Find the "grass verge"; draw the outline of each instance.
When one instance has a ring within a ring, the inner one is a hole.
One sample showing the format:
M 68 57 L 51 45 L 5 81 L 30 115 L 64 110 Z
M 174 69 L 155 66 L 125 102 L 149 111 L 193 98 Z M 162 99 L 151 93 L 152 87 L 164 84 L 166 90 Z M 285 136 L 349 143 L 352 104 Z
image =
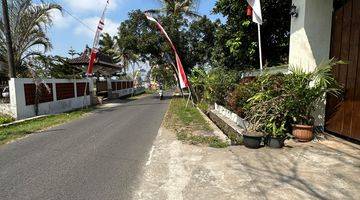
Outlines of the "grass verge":
M 20 138 L 32 133 L 65 123 L 81 117 L 85 114 L 94 109 L 91 108 L 87 108 L 89 109 L 85 109 L 73 111 L 56 115 L 52 115 L 42 118 L 35 119 L 23 122 L 5 127 L 0 127 L 0 145 L 8 142 L 15 139 Z
M 15 120 L 11 117 L 6 115 L 1 115 L 0 113 L 0 125 L 9 123 L 14 121 Z
M 186 100 L 179 98 L 175 98 L 171 101 L 169 109 L 166 116 L 164 125 L 168 128 L 176 131 L 177 137 L 180 141 L 186 142 L 197 145 L 200 144 L 207 145 L 211 147 L 220 148 L 224 148 L 228 146 L 228 144 L 222 141 L 216 136 L 204 136 L 193 133 L 198 132 L 212 132 L 213 130 L 202 116 L 199 111 L 199 110 L 195 108 L 190 105 L 186 108 Z

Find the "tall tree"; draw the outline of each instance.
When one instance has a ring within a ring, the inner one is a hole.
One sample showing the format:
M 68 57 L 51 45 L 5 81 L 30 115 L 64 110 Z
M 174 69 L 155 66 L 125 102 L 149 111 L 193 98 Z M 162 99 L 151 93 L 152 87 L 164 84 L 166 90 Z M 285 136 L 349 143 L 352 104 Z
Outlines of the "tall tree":
M 28 67 L 31 68 L 31 71 L 36 73 L 37 77 L 42 78 L 62 78 L 71 79 L 82 78 L 82 76 L 85 72 L 85 69 L 73 66 L 68 63 L 68 59 L 60 56 L 41 55 L 33 57 L 30 62 L 29 60 Z
M 252 23 L 251 17 L 246 16 L 247 1 L 231 0 L 217 0 L 214 10 L 214 12 L 224 15 L 226 18 L 226 23 L 219 27 L 216 33 L 216 41 L 212 59 L 214 66 L 238 69 L 253 67 L 258 67 L 258 48 L 257 27 L 255 23 Z M 262 38 L 264 63 L 270 66 L 286 63 L 287 61 L 289 49 L 290 23 L 291 18 L 290 14 L 291 4 L 291 0 L 261 0 L 263 17 L 262 34 Z
M 190 17 L 200 17 L 199 14 L 195 11 L 197 6 L 199 2 L 199 0 L 157 0 L 162 4 L 162 8 L 158 9 L 148 10 L 147 12 L 158 14 L 164 14 L 168 16 L 179 17 L 184 15 Z
M 19 74 L 26 75 L 27 73 L 26 62 L 33 56 L 40 55 L 49 50 L 52 46 L 49 39 L 46 35 L 46 30 L 52 23 L 51 11 L 56 10 L 62 10 L 61 6 L 57 4 L 47 3 L 34 4 L 31 0 L 14 0 L 10 6 L 9 13 L 12 41 L 13 42 L 14 62 L 17 69 L 15 71 Z M 0 21 L 0 62 L 7 66 L 7 49 L 5 44 L 4 26 L 3 21 Z M 43 49 L 40 51 L 37 49 Z
M 115 57 L 114 52 L 115 49 L 117 48 L 116 43 L 116 37 L 112 37 L 110 34 L 106 33 L 105 33 L 101 35 L 101 40 L 100 38 L 99 44 L 101 52 L 102 52 L 111 56 L 114 58 Z

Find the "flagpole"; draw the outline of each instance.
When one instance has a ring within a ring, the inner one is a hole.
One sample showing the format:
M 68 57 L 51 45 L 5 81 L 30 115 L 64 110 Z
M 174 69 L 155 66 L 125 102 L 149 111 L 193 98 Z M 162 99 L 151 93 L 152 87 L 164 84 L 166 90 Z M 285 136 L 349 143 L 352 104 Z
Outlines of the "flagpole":
M 258 36 L 259 50 L 260 66 L 260 70 L 262 74 L 263 71 L 263 65 L 262 56 L 262 52 L 261 37 L 261 28 L 259 23 L 257 23 L 258 27 Z

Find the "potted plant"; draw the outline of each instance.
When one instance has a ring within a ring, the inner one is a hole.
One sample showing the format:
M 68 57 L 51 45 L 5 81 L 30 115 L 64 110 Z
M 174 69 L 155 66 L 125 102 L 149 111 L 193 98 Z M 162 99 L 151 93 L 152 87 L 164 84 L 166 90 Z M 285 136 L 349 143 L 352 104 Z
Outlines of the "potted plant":
M 284 141 L 286 140 L 287 134 L 286 135 L 285 121 L 283 121 L 279 128 L 275 122 L 274 122 L 267 125 L 270 130 L 271 128 L 271 132 L 268 135 L 266 141 L 266 145 L 270 147 L 271 148 L 283 148 L 284 146 Z
M 256 132 L 250 132 L 250 136 L 253 141 L 255 136 L 259 140 L 260 135 L 262 137 L 266 134 L 258 134 L 261 132 L 268 134 L 267 137 L 268 138 L 265 143 L 275 148 L 281 148 L 284 146 L 284 142 L 286 135 L 286 130 L 285 126 L 287 121 L 288 113 L 286 105 L 286 95 L 283 94 L 283 81 L 285 76 L 280 74 L 271 75 L 267 74 L 258 77 L 258 80 L 261 86 L 257 92 L 252 97 L 248 99 L 245 105 L 246 113 L 246 120 L 254 127 L 250 130 L 256 130 Z M 249 137 L 249 134 L 244 136 L 244 144 L 246 137 Z
M 261 120 L 255 121 L 255 118 L 251 118 L 251 120 L 248 126 L 245 125 L 245 130 L 243 133 L 243 143 L 245 147 L 253 149 L 257 149 L 261 147 L 261 145 L 264 135 L 262 132 L 258 131 L 261 126 Z
M 314 131 L 313 133 L 314 125 L 314 118 L 310 115 L 306 116 L 302 116 L 294 117 L 293 122 L 294 120 L 294 124 L 292 124 L 292 133 L 293 135 L 298 141 L 303 142 L 307 142 L 311 141 L 314 137 Z
M 252 149 L 257 149 L 261 147 L 261 143 L 264 136 L 264 134 L 255 130 L 252 129 L 244 131 L 243 136 L 243 143 L 245 147 Z
M 342 89 L 335 79 L 332 75 L 332 67 L 339 64 L 344 64 L 344 62 L 331 60 L 322 63 L 312 72 L 306 72 L 300 68 L 291 68 L 291 73 L 284 82 L 285 91 L 288 95 L 286 102 L 290 115 L 292 118 L 292 133 L 297 140 L 303 142 L 307 142 L 312 140 L 314 136 L 314 131 L 313 133 L 315 119 L 312 114 L 321 103 L 323 103 L 327 94 L 338 96 L 340 96 Z

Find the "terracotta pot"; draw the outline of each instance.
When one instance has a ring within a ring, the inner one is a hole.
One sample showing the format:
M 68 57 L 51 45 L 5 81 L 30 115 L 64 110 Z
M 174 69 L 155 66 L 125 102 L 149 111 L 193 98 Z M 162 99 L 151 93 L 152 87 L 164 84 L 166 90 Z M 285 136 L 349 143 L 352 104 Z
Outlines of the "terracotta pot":
M 314 126 L 302 125 L 293 125 L 293 128 L 292 133 L 297 140 L 301 142 L 308 142 L 312 140 L 314 136 L 313 127 Z

